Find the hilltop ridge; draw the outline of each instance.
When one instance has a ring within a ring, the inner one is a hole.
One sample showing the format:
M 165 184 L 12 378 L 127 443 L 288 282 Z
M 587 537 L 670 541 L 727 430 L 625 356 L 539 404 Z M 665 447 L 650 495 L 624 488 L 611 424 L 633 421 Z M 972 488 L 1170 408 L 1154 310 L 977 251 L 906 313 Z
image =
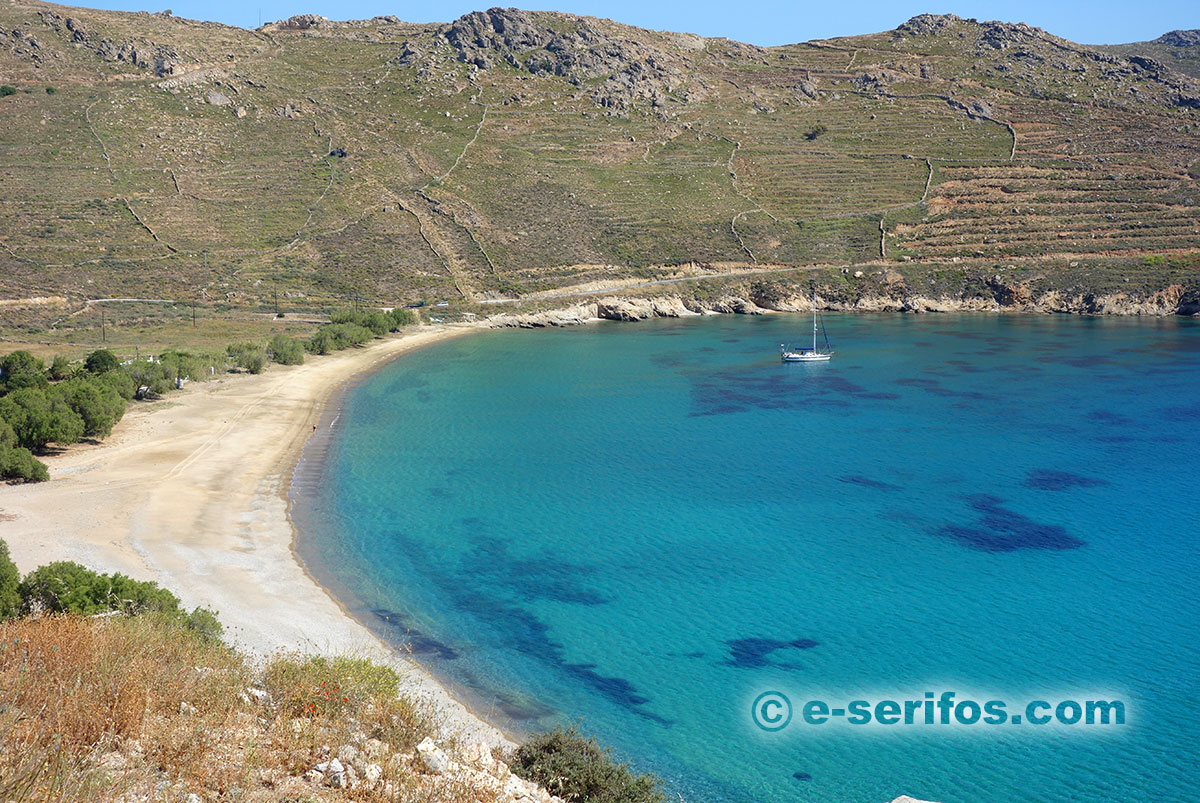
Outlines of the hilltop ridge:
M 923 13 L 889 31 L 767 48 L 559 13 L 494 8 L 436 24 L 405 23 L 393 15 L 343 23 L 303 14 L 250 30 L 156 14 L 88 10 L 26 0 L 0 1 L 0 68 L 18 92 L 0 100 L 7 124 L 0 134 L 0 298 L 64 299 L 20 308 L 30 328 L 82 315 L 81 300 L 106 296 L 156 296 L 211 304 L 256 305 L 277 289 L 294 306 L 355 294 L 391 304 L 441 297 L 466 305 L 607 282 L 719 275 L 737 267 L 859 264 L 909 275 L 916 264 L 959 283 L 961 293 L 1001 266 L 1022 266 L 1049 286 L 1095 290 L 1127 279 L 1150 294 L 1195 270 L 1200 192 L 1200 81 L 1187 73 L 1190 32 L 1173 32 L 1146 46 L 1089 47 L 1029 26 Z

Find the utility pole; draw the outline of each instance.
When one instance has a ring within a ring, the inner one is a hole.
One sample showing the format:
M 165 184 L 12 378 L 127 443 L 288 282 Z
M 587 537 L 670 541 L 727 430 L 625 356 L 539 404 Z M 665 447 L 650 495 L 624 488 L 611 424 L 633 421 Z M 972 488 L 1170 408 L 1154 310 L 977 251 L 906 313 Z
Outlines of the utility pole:
M 279 317 L 280 314 L 278 298 L 278 292 L 277 281 L 274 285 L 274 302 L 276 317 Z
M 106 343 L 106 340 L 104 309 L 101 305 L 101 323 L 102 343 Z
M 194 300 L 191 305 L 192 309 L 192 324 L 194 328 L 196 325 L 196 305 Z

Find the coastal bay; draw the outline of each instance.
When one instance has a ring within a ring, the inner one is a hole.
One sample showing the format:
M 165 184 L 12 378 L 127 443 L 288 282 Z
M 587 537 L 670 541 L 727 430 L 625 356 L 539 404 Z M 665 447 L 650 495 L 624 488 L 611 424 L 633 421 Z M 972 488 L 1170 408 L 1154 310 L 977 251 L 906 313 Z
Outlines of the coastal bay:
M 654 770 L 689 801 L 889 800 L 903 793 L 947 803 L 988 799 L 1055 801 L 1121 794 L 1132 799 L 1185 800 L 1189 773 L 1170 757 L 1190 737 L 1179 705 L 1198 657 L 1187 638 L 1196 612 L 1185 590 L 1199 570 L 1171 511 L 1200 473 L 1184 429 L 1194 415 L 1195 321 L 1180 318 L 1128 319 L 1061 316 L 830 314 L 826 318 L 836 354 L 823 368 L 779 364 L 778 342 L 805 337 L 812 319 L 780 315 L 696 316 L 529 332 L 514 330 L 434 345 L 369 377 L 348 392 L 319 472 L 306 480 L 299 553 L 355 616 L 391 642 L 408 646 L 480 711 L 516 732 L 579 721 L 641 770 Z M 1044 695 L 1126 699 L 1131 727 L 1112 731 L 812 729 L 799 724 L 799 701 L 821 697 L 910 699 L 944 691 L 1018 703 Z M 793 697 L 796 726 L 775 737 L 754 729 L 750 701 L 771 689 Z

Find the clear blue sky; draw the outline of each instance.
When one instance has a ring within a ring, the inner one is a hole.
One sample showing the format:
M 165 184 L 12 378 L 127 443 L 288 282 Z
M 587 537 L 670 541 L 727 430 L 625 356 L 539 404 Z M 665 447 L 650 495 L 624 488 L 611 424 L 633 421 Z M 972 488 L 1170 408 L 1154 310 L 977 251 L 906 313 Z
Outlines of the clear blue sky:
M 112 9 L 158 11 L 170 8 L 176 16 L 217 21 L 244 27 L 257 27 L 259 20 L 272 21 L 300 13 L 317 13 L 333 19 L 360 19 L 389 13 L 410 22 L 450 21 L 467 12 L 501 4 L 599 16 L 646 28 L 692 32 L 707 36 L 723 36 L 764 46 L 886 30 L 921 12 L 949 13 L 986 20 L 1026 22 L 1080 43 L 1102 44 L 1149 40 L 1171 29 L 1200 28 L 1200 4 L 1193 0 L 1169 0 L 1146 2 L 1103 0 L 1061 2 L 1025 0 L 998 2 L 959 0 L 903 0 L 888 3 L 880 0 L 802 2 L 783 0 L 693 0 L 689 2 L 650 0 L 534 0 L 519 5 L 515 0 L 424 2 L 394 0 L 162 0 L 158 3 L 141 0 L 74 0 L 80 5 Z

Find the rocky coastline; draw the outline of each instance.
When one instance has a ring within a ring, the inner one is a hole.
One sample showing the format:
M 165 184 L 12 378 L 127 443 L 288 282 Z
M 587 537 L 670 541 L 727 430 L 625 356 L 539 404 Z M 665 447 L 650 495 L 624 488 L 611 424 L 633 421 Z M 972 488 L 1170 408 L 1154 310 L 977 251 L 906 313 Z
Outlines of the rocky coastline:
M 671 318 L 720 314 L 767 314 L 777 312 L 805 312 L 813 310 L 813 291 L 818 309 L 829 311 L 858 312 L 1040 314 L 1063 314 L 1160 317 L 1171 316 L 1200 317 L 1200 287 L 1174 283 L 1153 291 L 1117 290 L 1106 292 L 1079 290 L 1039 289 L 1026 282 L 1006 281 L 997 274 L 967 292 L 925 294 L 913 290 L 900 276 L 890 277 L 875 288 L 855 287 L 853 283 L 817 284 L 814 291 L 796 284 L 776 281 L 756 281 L 726 287 L 716 293 L 680 292 L 666 294 L 600 295 L 565 307 L 498 313 L 481 320 L 481 325 L 490 328 L 538 328 L 577 325 L 598 320 L 634 321 L 658 317 Z

